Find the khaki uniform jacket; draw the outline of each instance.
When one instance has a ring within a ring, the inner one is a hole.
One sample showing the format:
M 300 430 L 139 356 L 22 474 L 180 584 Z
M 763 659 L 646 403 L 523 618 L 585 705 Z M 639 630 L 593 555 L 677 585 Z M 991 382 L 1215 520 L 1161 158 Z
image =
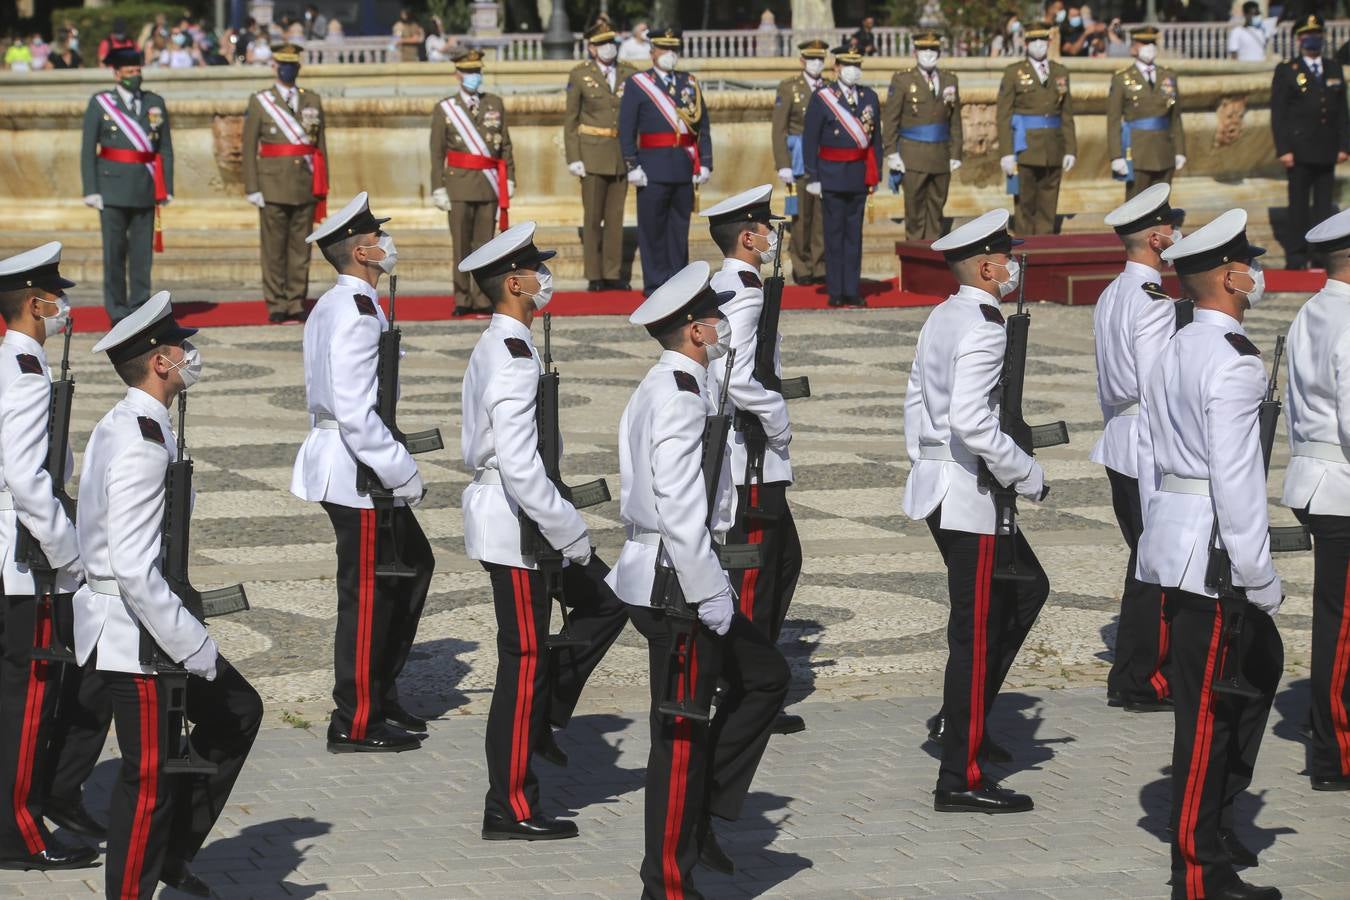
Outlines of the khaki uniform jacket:
M 935 96 L 926 76 L 916 67 L 898 72 L 892 77 L 882 114 L 882 135 L 885 154 L 899 152 L 907 170 L 926 173 L 946 173 L 950 171 L 949 160 L 961 160 L 963 138 L 958 80 L 954 73 L 939 69 L 937 73 L 939 89 Z M 907 140 L 899 137 L 900 128 L 935 123 L 948 123 L 951 137 L 949 142 L 936 143 Z
M 1133 130 L 1131 136 L 1131 158 L 1136 168 L 1148 171 L 1163 171 L 1174 167 L 1176 155 L 1186 155 L 1177 77 L 1172 70 L 1155 65 L 1154 84 L 1150 85 L 1137 66 L 1133 64 L 1114 74 L 1109 89 L 1107 116 L 1108 160 L 1123 158 L 1121 122 L 1163 116 L 1171 119 L 1170 129 L 1163 131 Z
M 268 203 L 300 205 L 316 202 L 313 190 L 313 173 L 308 156 L 259 158 L 259 144 L 289 144 L 289 140 L 262 106 L 257 94 L 250 96 L 245 117 L 242 146 L 242 162 L 246 193 L 261 192 Z M 326 126 L 319 94 L 298 87 L 298 112 L 291 113 L 309 135 L 310 141 L 326 154 Z M 270 94 L 273 100 L 287 112 L 289 108 L 275 86 L 262 93 Z
M 618 137 L 619 108 L 627 79 L 638 70 L 626 62 L 615 62 L 615 87 L 612 91 L 597 62 L 591 60 L 575 67 L 569 74 L 563 128 L 565 162 L 582 161 L 588 174 L 615 176 L 626 174 L 627 168 L 623 160 Z M 581 129 L 604 129 L 610 134 L 585 133 Z
M 782 81 L 778 86 L 772 118 L 772 140 L 775 169 L 791 168 L 792 162 L 787 143 L 787 135 L 802 135 L 807 108 L 813 92 L 805 75 L 801 73 Z M 823 77 L 819 80 L 821 86 L 829 85 L 830 80 Z
M 1039 129 L 1028 131 L 1027 150 L 1018 156 L 1018 162 L 1027 165 L 1059 167 L 1065 154 L 1077 155 L 1076 138 L 1068 69 L 1062 64 L 1048 59 L 1049 75 L 1045 84 L 1041 84 L 1035 68 L 1029 59 L 1025 59 L 1005 69 L 997 97 L 997 122 L 1000 153 L 1007 156 L 1013 153 L 1012 114 L 1035 115 L 1061 115 L 1062 121 L 1060 129 Z
M 445 159 L 447 151 L 467 153 L 474 151 L 466 145 L 438 102 L 433 112 L 430 145 L 431 167 L 431 183 L 433 187 L 445 187 L 452 201 L 481 202 L 495 202 L 497 198 L 483 170 L 460 169 L 446 166 Z M 450 102 L 467 111 L 492 156 L 506 160 L 508 180 L 515 181 L 515 171 L 512 147 L 506 120 L 503 101 L 499 96 L 488 93 L 479 94 L 476 109 L 470 112 L 463 93 L 448 98 Z

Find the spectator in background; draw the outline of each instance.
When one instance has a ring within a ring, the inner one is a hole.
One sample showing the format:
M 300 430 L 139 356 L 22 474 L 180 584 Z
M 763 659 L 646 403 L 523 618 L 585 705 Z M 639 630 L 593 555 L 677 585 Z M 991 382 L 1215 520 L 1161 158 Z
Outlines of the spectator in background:
M 126 20 L 122 18 L 116 18 L 112 21 L 110 34 L 102 40 L 98 47 L 98 59 L 99 63 L 106 58 L 111 50 L 116 49 L 136 46 L 136 42 L 128 36 Z
M 428 62 L 446 62 L 451 60 L 456 43 L 453 38 L 448 38 L 445 33 L 442 21 L 439 16 L 433 16 L 430 24 L 425 42 L 425 57 Z
M 1044 24 L 1053 27 L 1057 27 L 1063 31 L 1067 25 L 1067 12 L 1063 0 L 1046 0 L 1042 20 Z
M 226 39 L 226 44 L 230 49 L 231 62 L 235 64 L 244 64 L 248 62 L 248 54 L 251 43 L 256 39 L 257 24 L 255 18 L 249 17 L 242 28 L 231 32 L 227 32 Z
M 303 18 L 298 18 L 294 16 L 288 16 L 285 24 L 282 30 L 285 42 L 295 44 L 300 44 L 305 40 L 306 24 Z
M 1115 58 L 1130 58 L 1132 42 L 1127 34 L 1119 18 L 1114 18 L 1109 25 L 1106 34 L 1106 41 L 1105 56 Z
M 622 41 L 619 50 L 618 59 L 622 61 L 647 60 L 651 58 L 651 45 L 648 37 L 649 27 L 646 22 L 639 21 L 632 27 L 631 34 Z
M 860 27 L 850 38 L 850 47 L 866 56 L 877 55 L 877 49 L 873 30 L 875 22 L 873 16 L 867 16 L 862 19 Z
M 204 66 L 205 62 L 199 49 L 193 41 L 191 33 L 176 26 L 172 30 L 166 46 L 152 64 L 162 68 L 180 69 Z
M 413 11 L 408 7 L 403 7 L 400 12 L 399 18 L 393 26 L 392 32 L 399 54 L 399 61 L 404 62 L 416 62 L 421 58 L 422 46 L 425 36 L 424 31 L 413 15 Z
M 327 37 L 328 21 L 326 17 L 322 15 L 314 3 L 310 3 L 305 7 L 303 24 L 304 28 L 303 40 L 322 40 Z
M 45 41 L 40 33 L 34 31 L 29 40 L 29 47 L 32 57 L 31 68 L 36 71 L 48 68 L 48 60 L 51 51 L 50 47 Z
M 222 66 L 230 64 L 230 60 L 222 54 L 219 43 L 213 34 L 205 34 L 198 45 L 205 65 L 210 66 Z
M 341 20 L 333 19 L 328 22 L 327 28 L 327 32 L 325 40 L 329 43 L 342 43 L 345 38 L 345 31 Z
M 999 33 L 994 36 L 990 43 L 989 56 L 1021 57 L 1024 53 L 1024 40 L 1022 34 L 1022 26 L 1019 13 L 1014 10 L 1009 10 L 1005 15 Z
M 27 72 L 32 70 L 32 52 L 28 44 L 11 32 L 8 37 L 9 45 L 4 54 L 4 68 L 9 71 L 20 72 Z
M 82 58 L 75 48 L 75 41 L 71 36 L 70 29 L 62 28 L 56 32 L 56 39 L 52 47 L 52 52 L 49 58 L 49 63 L 52 69 L 77 69 L 81 67 Z
M 272 61 L 272 53 L 271 46 L 266 35 L 259 34 L 249 46 L 247 59 L 247 63 L 251 65 L 269 65 Z
M 1094 46 L 1100 46 L 1103 53 L 1106 25 L 1095 22 L 1089 24 L 1085 22 L 1081 7 L 1072 6 L 1067 9 L 1066 24 L 1060 28 L 1060 47 L 1062 56 L 1086 57 L 1092 54 Z
M 1274 20 L 1262 18 L 1259 3 L 1249 0 L 1242 7 L 1243 21 L 1230 30 L 1227 47 L 1229 58 L 1234 60 L 1248 62 L 1258 62 L 1266 60 L 1274 33 Z

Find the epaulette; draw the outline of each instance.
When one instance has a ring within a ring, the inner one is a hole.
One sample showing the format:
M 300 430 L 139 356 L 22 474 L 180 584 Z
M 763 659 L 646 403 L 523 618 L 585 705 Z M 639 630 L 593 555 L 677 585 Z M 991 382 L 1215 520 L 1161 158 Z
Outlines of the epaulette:
M 900 70 L 895 74 L 899 75 L 903 75 L 910 74 L 916 71 L 916 67 L 912 66 Z
M 1116 71 L 1114 74 L 1122 76 L 1127 75 L 1131 70 L 1136 68 L 1133 63 L 1131 65 L 1127 66 Z
M 532 358 L 533 355 L 529 346 L 523 339 L 514 337 L 504 339 L 504 343 L 513 358 Z
M 675 371 L 673 374 L 678 390 L 685 391 L 698 395 L 700 392 L 697 380 L 690 373 L 683 371 Z
M 358 312 L 362 315 L 377 317 L 375 301 L 369 296 L 362 294 L 355 294 L 353 297 Z
M 155 442 L 161 445 L 165 445 L 165 438 L 160 424 L 153 418 L 146 416 L 139 416 L 137 419 L 141 434 L 144 439 Z
M 36 374 L 41 375 L 43 371 L 40 360 L 35 356 L 30 354 L 18 354 L 16 358 L 21 374 Z
M 1140 286 L 1142 290 L 1152 299 L 1156 300 L 1173 299 L 1166 293 L 1162 289 L 1160 284 L 1153 282 L 1147 282 Z
M 738 274 L 743 285 L 748 288 L 762 289 L 763 283 L 758 274 L 742 270 Z
M 1260 356 L 1260 350 L 1243 334 L 1234 332 L 1230 332 L 1225 334 L 1226 339 L 1240 355 L 1247 356 Z
M 986 321 L 1002 326 L 1006 323 L 1002 314 L 996 307 L 982 303 L 979 308 Z

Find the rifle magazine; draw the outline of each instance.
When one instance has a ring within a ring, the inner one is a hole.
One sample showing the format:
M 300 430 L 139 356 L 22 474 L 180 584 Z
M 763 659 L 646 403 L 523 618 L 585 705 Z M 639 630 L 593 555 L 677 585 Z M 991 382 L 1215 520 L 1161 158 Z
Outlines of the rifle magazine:
M 1269 532 L 1270 549 L 1272 553 L 1295 552 L 1306 552 L 1312 550 L 1312 542 L 1308 529 L 1302 525 L 1292 525 L 1290 526 L 1270 526 Z
M 583 509 L 609 502 L 612 498 L 606 479 L 601 478 L 593 481 L 567 488 L 568 499 L 576 509 Z
M 806 375 L 792 378 L 782 379 L 780 387 L 780 393 L 785 400 L 805 399 L 812 396 L 809 379 Z
M 202 613 L 205 618 L 232 614 L 249 610 L 250 607 L 245 589 L 241 583 L 231 586 L 201 592 Z
M 763 544 L 735 544 L 717 545 L 716 549 L 723 568 L 727 570 L 741 570 L 758 568 L 762 567 L 762 556 Z
M 1063 420 L 1030 427 L 1032 449 L 1038 449 L 1070 443 L 1066 424 Z
M 444 449 L 444 443 L 439 427 L 424 431 L 405 435 L 405 446 L 410 454 L 415 455 Z

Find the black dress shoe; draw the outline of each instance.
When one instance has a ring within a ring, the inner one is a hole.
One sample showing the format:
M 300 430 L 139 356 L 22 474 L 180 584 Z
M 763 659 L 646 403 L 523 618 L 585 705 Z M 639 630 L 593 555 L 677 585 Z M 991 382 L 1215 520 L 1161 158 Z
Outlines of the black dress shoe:
M 1110 707 L 1121 707 L 1124 702 L 1119 692 L 1114 690 L 1108 689 L 1107 694 L 1107 705 Z
M 606 290 L 607 286 L 606 282 L 602 280 L 588 280 L 587 285 L 587 290 L 590 292 L 597 292 Z
M 844 305 L 857 308 L 865 308 L 867 304 L 865 300 L 860 296 L 850 296 L 844 298 Z
M 1217 892 L 1205 895 L 1212 900 L 1281 900 L 1282 894 L 1277 888 L 1257 886 L 1240 881 Z
M 558 767 L 567 767 L 569 759 L 565 751 L 558 745 L 553 728 L 545 726 L 535 751 L 541 758 Z
M 455 317 L 461 317 L 469 315 L 472 311 L 472 307 L 457 305 L 453 307 L 452 316 Z
M 574 822 L 567 820 L 550 819 L 541 815 L 522 821 L 514 821 L 504 817 L 492 814 L 485 814 L 481 834 L 483 840 L 554 840 L 571 838 L 578 836 L 578 828 Z
M 44 816 L 59 827 L 83 836 L 98 840 L 104 840 L 107 835 L 106 826 L 95 820 L 80 801 L 69 804 L 56 804 L 49 802 L 44 811 Z
M 1222 828 L 1219 832 L 1219 841 L 1232 865 L 1244 867 L 1257 867 L 1259 863 L 1257 855 L 1241 843 L 1237 836 L 1232 830 Z
M 1345 791 L 1350 790 L 1350 775 L 1343 775 L 1323 776 L 1313 775 L 1310 779 L 1312 789 L 1318 791 Z
M 210 886 L 195 874 L 191 870 L 186 863 L 179 863 L 171 865 L 166 863 L 160 874 L 160 881 L 167 886 L 175 890 L 194 896 L 209 898 L 213 896 Z
M 933 742 L 940 743 L 944 740 L 946 731 L 946 718 L 944 714 L 940 713 L 931 717 L 927 721 L 928 735 L 928 739 Z
M 88 846 L 67 846 L 50 841 L 47 849 L 26 856 L 0 859 L 0 869 L 13 870 L 42 870 L 72 869 L 91 867 L 97 864 L 98 853 L 96 849 Z
M 1015 813 L 1033 810 L 1034 806 L 1032 798 L 994 785 L 990 785 L 978 789 L 961 792 L 934 790 L 934 810 L 940 812 L 973 812 L 990 814 Z
M 631 282 L 616 279 L 605 282 L 605 289 L 613 291 L 632 291 Z
M 348 731 L 340 730 L 335 723 L 330 722 L 327 737 L 327 748 L 330 753 L 369 752 L 400 752 L 420 748 L 421 742 L 419 737 L 400 728 L 382 723 L 368 729 L 365 737 L 361 739 L 354 739 Z
M 833 308 L 837 308 L 844 305 L 843 299 L 831 296 L 828 300 L 828 306 Z
M 397 704 L 385 704 L 383 708 L 384 718 L 387 723 L 399 729 L 420 735 L 425 735 L 427 731 L 427 721 L 408 712 Z
M 306 322 L 310 314 L 309 311 L 302 309 L 302 310 L 288 314 L 287 319 L 302 324 Z
M 1171 711 L 1175 708 L 1171 697 L 1162 699 L 1132 700 L 1123 700 L 1120 705 L 1128 712 L 1137 713 L 1162 712 Z
M 699 842 L 699 861 L 703 866 L 725 875 L 735 875 L 735 863 L 721 847 L 709 820 L 700 827 L 698 838 Z
M 285 312 L 274 312 L 269 314 L 269 324 L 284 324 L 288 318 Z
M 806 729 L 805 722 L 801 716 L 780 712 L 775 719 L 771 727 L 771 734 L 788 735 L 801 732 Z

